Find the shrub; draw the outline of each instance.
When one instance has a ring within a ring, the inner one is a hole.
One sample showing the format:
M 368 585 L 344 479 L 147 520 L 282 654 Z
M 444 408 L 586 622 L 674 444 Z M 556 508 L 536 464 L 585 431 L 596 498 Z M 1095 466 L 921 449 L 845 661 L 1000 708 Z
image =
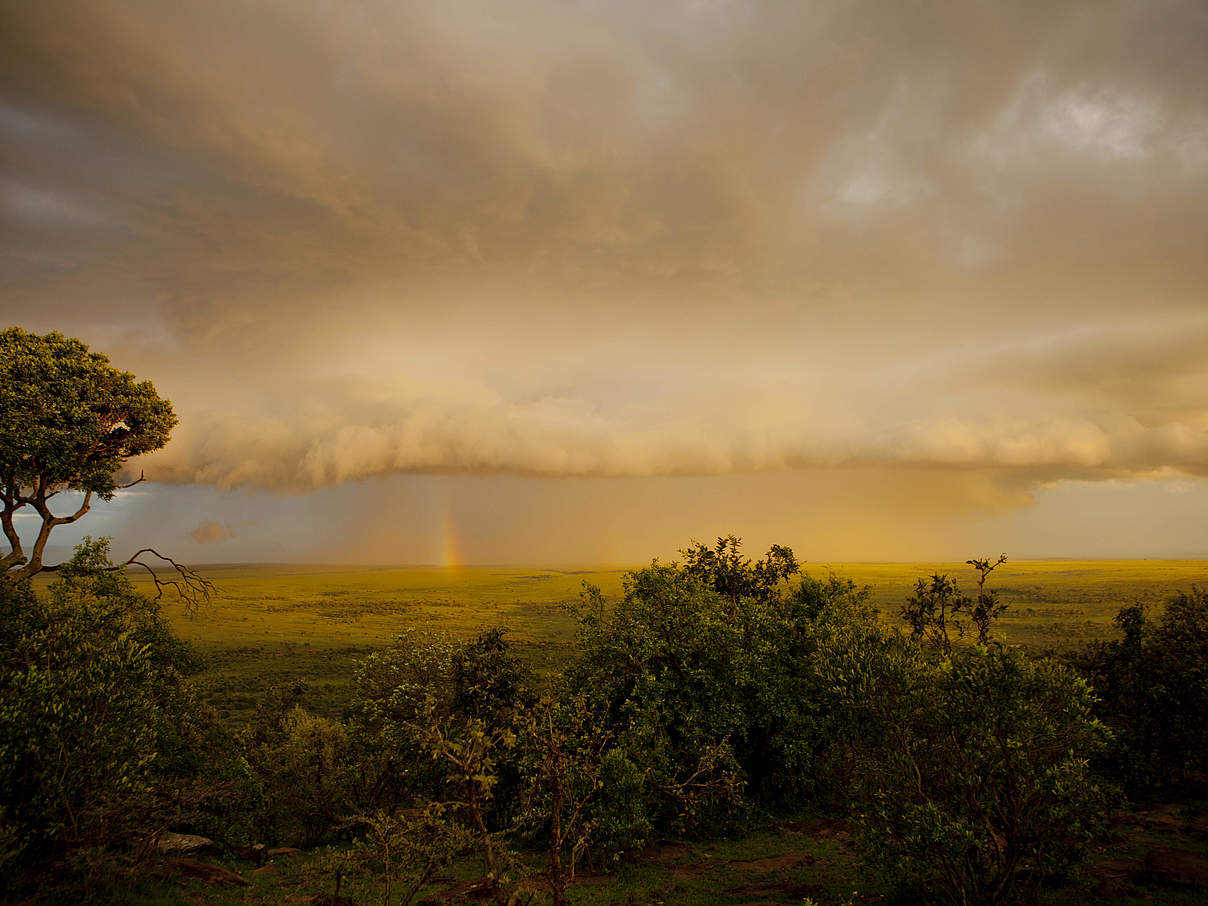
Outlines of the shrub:
M 958 618 L 963 613 L 969 612 L 973 606 L 973 600 L 960 593 L 956 582 L 944 574 L 933 574 L 929 580 L 919 579 L 912 595 L 903 606 L 900 612 L 910 631 L 912 638 L 917 642 L 924 642 L 949 655 L 952 648 L 950 629 L 960 636 L 964 635 L 964 625 Z
M 382 881 L 382 906 L 409 906 L 421 889 L 470 845 L 470 834 L 446 814 L 446 810 L 436 804 L 425 809 L 394 815 L 380 811 L 360 817 L 361 833 L 348 854 L 350 863 L 371 872 Z
M 839 726 L 847 720 L 819 674 L 819 655 L 846 634 L 878 631 L 866 593 L 833 576 L 824 582 L 807 577 L 786 594 L 768 582 L 748 581 L 734 571 L 782 577 L 792 551 L 774 547 L 767 561 L 734 564 L 728 543 L 718 572 L 702 546 L 688 565 L 656 563 L 628 575 L 623 599 L 609 610 L 595 589 L 587 590 L 580 628 L 579 656 L 566 672 L 567 692 L 591 712 L 590 725 L 612 736 L 611 747 L 600 756 L 603 788 L 591 805 L 595 844 L 614 855 L 638 847 L 654 833 L 705 833 L 735 825 L 753 807 L 784 808 L 832 794 L 838 776 Z
M 167 825 L 188 824 L 208 794 L 223 792 L 218 776 L 230 765 L 207 750 L 217 732 L 196 702 L 182 675 L 194 665 L 187 647 L 172 636 L 155 602 L 137 593 L 123 573 L 109 569 L 106 542 L 85 541 L 42 600 L 25 585 L 0 582 L 0 846 L 11 862 L 29 870 L 66 860 L 102 867 L 113 854 Z
M 594 724 L 613 734 L 614 744 L 604 761 L 604 779 L 631 789 L 640 776 L 638 797 L 617 802 L 608 794 L 594 805 L 597 813 L 617 804 L 621 815 L 598 814 L 600 824 L 631 835 L 610 840 L 617 853 L 644 845 L 647 831 L 682 832 L 690 826 L 698 830 L 730 820 L 740 802 L 740 771 L 729 742 L 746 729 L 742 699 L 747 656 L 742 623 L 733 616 L 732 605 L 699 578 L 671 565 L 656 564 L 628 575 L 624 599 L 608 613 L 596 588 L 586 592 L 586 610 L 580 623 L 579 656 L 566 672 L 567 692 L 579 698 L 592 715 Z
M 1075 662 L 1087 675 L 1101 699 L 1100 713 L 1117 735 L 1109 765 L 1132 792 L 1142 794 L 1181 786 L 1193 777 L 1208 774 L 1208 590 L 1193 588 L 1191 592 L 1176 594 L 1157 621 L 1149 620 L 1140 606 L 1123 608 L 1115 619 L 1123 634 L 1123 639 L 1093 645 Z
M 1047 878 L 1059 874 L 1081 855 L 1080 847 L 1100 829 L 1106 816 L 1107 795 L 1087 765 L 1106 743 L 1107 731 L 1093 715 L 1090 688 L 1072 671 L 1052 661 L 1034 661 L 1014 651 L 979 646 L 952 659 L 935 660 L 910 646 L 888 639 L 866 672 L 875 682 L 853 690 L 853 708 L 868 715 L 858 789 L 862 810 L 858 821 L 864 857 L 872 867 L 906 885 L 941 890 L 953 903 L 1014 903 Z
M 531 698 L 531 677 L 512 650 L 502 630 L 489 630 L 468 641 L 456 641 L 447 636 L 411 630 L 400 635 L 395 644 L 364 659 L 359 665 L 349 720 L 350 765 L 353 799 L 361 811 L 382 810 L 391 815 L 400 806 L 419 806 L 441 799 L 447 791 L 449 763 L 433 756 L 430 732 L 435 726 L 455 734 L 473 725 L 490 737 L 512 731 L 515 715 Z M 505 824 L 517 808 L 519 775 L 515 753 L 499 748 L 493 754 L 492 792 L 486 817 L 494 829 Z
M 271 839 L 289 839 L 304 846 L 313 846 L 323 841 L 350 813 L 346 774 L 347 734 L 343 724 L 310 713 L 296 705 L 252 731 L 247 755 L 262 784 L 266 806 L 266 822 L 263 828 Z

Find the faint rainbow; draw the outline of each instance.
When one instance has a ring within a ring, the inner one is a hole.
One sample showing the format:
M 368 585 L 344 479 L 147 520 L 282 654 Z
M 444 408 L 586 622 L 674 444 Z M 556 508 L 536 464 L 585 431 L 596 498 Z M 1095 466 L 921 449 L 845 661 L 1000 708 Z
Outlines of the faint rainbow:
M 455 569 L 464 565 L 456 522 L 447 497 L 443 500 L 443 541 L 442 564 L 446 569 Z

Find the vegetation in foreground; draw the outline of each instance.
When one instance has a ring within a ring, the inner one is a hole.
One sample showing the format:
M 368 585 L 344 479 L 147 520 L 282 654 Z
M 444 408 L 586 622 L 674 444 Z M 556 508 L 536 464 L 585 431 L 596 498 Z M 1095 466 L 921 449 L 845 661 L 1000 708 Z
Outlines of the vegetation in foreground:
M 389 644 L 407 628 L 424 627 L 466 640 L 487 629 L 506 629 L 510 646 L 538 675 L 559 670 L 575 654 L 578 603 L 584 581 L 599 587 L 606 600 L 621 596 L 626 568 L 419 567 L 407 568 L 280 566 L 212 566 L 204 570 L 219 590 L 199 615 L 176 603 L 165 603 L 164 613 L 176 635 L 190 642 L 204 663 L 193 679 L 199 695 L 227 720 L 241 725 L 252 721 L 259 701 L 275 684 L 302 684 L 298 702 L 312 712 L 338 719 L 350 703 L 357 661 Z M 995 622 L 995 637 L 1010 645 L 1020 645 L 1031 652 L 1064 654 L 1122 636 L 1114 617 L 1124 605 L 1142 605 L 1155 614 L 1181 589 L 1208 585 L 1208 561 L 1014 561 L 993 574 L 992 589 L 1008 608 Z M 802 564 L 802 572 L 822 581 L 833 572 L 867 588 L 887 627 L 908 627 L 901 613 L 921 575 L 975 576 L 965 564 L 855 564 Z M 136 586 L 154 596 L 154 583 L 137 573 L 131 576 Z M 974 636 L 954 633 L 957 642 L 968 643 Z M 41 577 L 34 586 L 43 589 L 49 582 Z M 975 592 L 973 581 L 960 584 Z
M 536 673 L 498 628 L 463 637 L 413 628 L 356 660 L 351 696 L 339 715 L 318 715 L 300 705 L 304 688 L 285 684 L 260 697 L 251 720 L 232 723 L 198 700 L 188 677 L 198 662 L 171 633 L 158 607 L 109 566 L 102 545 L 87 544 L 44 594 L 4 584 L 4 661 L 0 687 L 0 847 L 7 898 L 20 903 L 167 897 L 166 873 L 192 872 L 210 883 L 254 879 L 250 888 L 206 888 L 205 900 L 275 902 L 304 893 L 392 904 L 477 897 L 505 902 L 731 902 L 750 901 L 1014 903 L 1086 899 L 1082 862 L 1120 835 L 1121 789 L 1140 802 L 1188 798 L 1204 772 L 1208 595 L 1195 590 L 1178 595 L 1161 614 L 1123 610 L 1123 638 L 1084 647 L 1058 660 L 994 641 L 992 588 L 964 600 L 947 576 L 924 581 L 902 605 L 910 633 L 888 624 L 865 589 L 846 579 L 803 576 L 791 551 L 777 547 L 751 562 L 733 536 L 627 573 L 618 599 L 588 586 L 576 611 L 574 639 L 556 672 Z M 202 834 L 219 849 L 211 860 L 162 858 L 158 848 L 174 833 Z M 303 850 L 276 858 L 267 876 L 236 860 L 258 844 Z M 958 633 L 979 605 L 991 617 L 986 644 L 968 644 Z

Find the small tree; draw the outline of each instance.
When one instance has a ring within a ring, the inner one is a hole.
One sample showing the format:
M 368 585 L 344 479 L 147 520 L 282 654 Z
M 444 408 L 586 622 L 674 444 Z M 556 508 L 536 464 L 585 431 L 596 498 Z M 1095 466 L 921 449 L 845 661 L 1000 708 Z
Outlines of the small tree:
M 525 713 L 522 724 L 522 738 L 528 759 L 525 771 L 532 777 L 526 803 L 526 822 L 546 835 L 548 858 L 547 877 L 555 906 L 566 904 L 566 888 L 574 873 L 576 859 L 590 846 L 593 825 L 586 808 L 602 787 L 601 774 L 603 754 L 611 739 L 611 734 L 592 725 L 585 701 L 571 695 L 558 700 L 548 695 Z M 571 862 L 568 876 L 564 861 L 568 848 Z
M 973 606 L 973 600 L 960 593 L 956 583 L 946 575 L 934 574 L 929 581 L 918 579 L 913 593 L 901 610 L 901 614 L 909 627 L 913 640 L 931 645 L 947 656 L 951 653 L 952 643 L 948 629 L 953 628 L 959 636 L 963 636 L 964 626 L 957 618 L 959 614 L 969 612 Z
M 998 601 L 996 591 L 987 591 L 985 586 L 990 573 L 1007 560 L 1006 554 L 1000 554 L 996 561 L 975 558 L 965 561 L 978 572 L 978 593 L 970 612 L 971 619 L 977 630 L 977 644 L 984 645 L 989 641 L 989 631 L 992 624 L 1008 607 Z
M 1126 607 L 1117 614 L 1116 623 L 1124 633 L 1122 639 L 1092 644 L 1076 661 L 1100 696 L 1099 711 L 1117 734 L 1111 764 L 1119 777 L 1134 794 L 1178 787 L 1190 778 L 1208 773 L 1208 590 L 1193 587 L 1190 592 L 1177 592 L 1159 618 L 1149 617 L 1141 606 Z
M 54 332 L 41 337 L 13 326 L 0 332 L 0 524 L 10 550 L 0 558 L 0 580 L 17 581 L 59 566 L 44 564 L 45 550 L 53 529 L 78 521 L 89 512 L 94 497 L 110 501 L 118 490 L 142 482 L 143 478 L 121 485 L 116 477 L 128 459 L 164 447 L 177 421 L 170 402 L 159 397 L 150 381 L 138 382 L 132 374 L 114 369 L 105 355 L 89 351 L 81 341 Z M 208 591 L 208 584 L 191 571 L 147 547 L 114 569 L 134 563 L 148 569 L 159 591 L 169 584 L 189 600 Z M 28 506 L 42 520 L 28 555 L 15 524 L 15 515 Z M 49 501 L 64 491 L 84 494 L 74 513 L 55 516 Z M 142 558 L 148 554 L 168 562 L 175 571 L 171 579 L 164 579 Z
M 379 872 L 382 880 L 382 906 L 408 906 L 424 886 L 432 881 L 437 873 L 448 866 L 470 843 L 468 831 L 445 814 L 445 806 L 433 802 L 423 809 L 395 815 L 380 810 L 359 819 L 364 835 L 352 852 L 354 861 L 364 862 Z M 401 883 L 401 897 L 394 897 L 395 885 Z
M 459 720 L 455 718 L 440 719 L 434 701 L 430 700 L 424 711 L 424 717 L 415 729 L 426 742 L 433 759 L 443 764 L 447 771 L 446 782 L 452 789 L 454 798 L 445 801 L 443 805 L 464 812 L 482 848 L 487 876 L 492 888 L 497 889 L 501 878 L 499 853 L 487 820 L 498 780 L 495 761 L 499 751 L 514 749 L 517 739 L 511 728 L 492 731 L 480 720 L 475 718 Z

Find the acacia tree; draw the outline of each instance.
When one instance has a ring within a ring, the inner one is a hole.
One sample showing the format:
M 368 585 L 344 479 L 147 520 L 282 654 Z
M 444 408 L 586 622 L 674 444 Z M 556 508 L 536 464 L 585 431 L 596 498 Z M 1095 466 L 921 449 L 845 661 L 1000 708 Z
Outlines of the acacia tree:
M 94 497 L 110 501 L 118 490 L 141 482 L 144 476 L 126 484 L 119 484 L 116 477 L 128 459 L 164 447 L 177 421 L 170 402 L 159 397 L 150 381 L 137 381 L 132 374 L 114 369 L 105 355 L 91 351 L 81 341 L 53 332 L 41 337 L 14 326 L 0 332 L 0 526 L 10 548 L 0 559 L 0 578 L 15 582 L 58 567 L 42 560 L 53 529 L 76 522 L 89 512 Z M 188 598 L 206 590 L 206 582 L 185 568 L 147 547 L 116 568 L 136 563 L 150 571 L 159 591 L 170 584 Z M 27 555 L 15 523 L 15 516 L 27 507 L 40 518 L 40 527 Z M 83 493 L 82 501 L 73 513 L 56 516 L 49 502 L 61 492 Z M 174 578 L 163 579 L 140 557 L 151 555 L 171 564 Z

